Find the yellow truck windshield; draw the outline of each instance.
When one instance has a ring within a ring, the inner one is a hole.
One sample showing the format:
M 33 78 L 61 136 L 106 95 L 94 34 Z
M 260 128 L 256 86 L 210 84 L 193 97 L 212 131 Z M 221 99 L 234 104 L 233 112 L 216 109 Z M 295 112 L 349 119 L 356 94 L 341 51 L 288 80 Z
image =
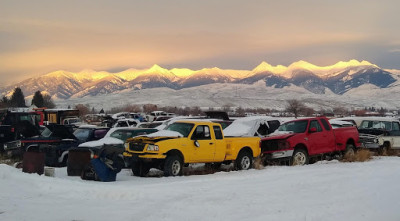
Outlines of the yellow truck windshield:
M 188 123 L 172 123 L 174 124 L 170 124 L 166 129 L 166 130 L 173 131 L 181 133 L 184 137 L 188 137 L 191 131 L 194 126 L 194 124 Z

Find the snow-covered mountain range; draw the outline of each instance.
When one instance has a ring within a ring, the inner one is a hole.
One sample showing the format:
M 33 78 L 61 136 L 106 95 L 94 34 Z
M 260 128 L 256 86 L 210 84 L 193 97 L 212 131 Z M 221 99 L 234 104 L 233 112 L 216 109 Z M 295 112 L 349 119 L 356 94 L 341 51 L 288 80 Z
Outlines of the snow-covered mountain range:
M 350 99 L 355 96 L 359 98 L 365 97 L 370 98 L 372 93 L 390 93 L 394 90 L 399 90 L 399 70 L 385 70 L 366 61 L 351 60 L 347 62 L 339 62 L 330 66 L 320 67 L 304 61 L 295 62 L 288 66 L 273 66 L 267 63 L 263 62 L 252 70 L 231 70 L 216 68 L 205 68 L 200 70 L 180 69 L 175 68 L 169 70 L 156 65 L 148 69 L 130 69 L 116 73 L 101 71 L 84 70 L 76 73 L 65 71 L 56 71 L 37 77 L 28 79 L 8 87 L 0 88 L 0 92 L 4 95 L 9 95 L 15 87 L 20 86 L 26 96 L 31 96 L 38 90 L 50 93 L 57 102 L 66 103 L 72 100 L 84 100 L 88 102 L 97 98 L 113 97 L 131 93 L 138 95 L 142 93 L 164 91 L 170 94 L 185 95 L 182 99 L 190 98 L 194 99 L 196 94 L 204 89 L 206 93 L 211 93 L 195 99 L 211 99 L 211 95 L 215 95 L 219 93 L 209 89 L 214 88 L 221 93 L 228 92 L 227 96 L 223 95 L 226 101 L 197 103 L 197 106 L 215 105 L 229 103 L 235 106 L 247 106 L 268 94 L 269 98 L 280 98 L 282 93 L 290 98 L 299 97 L 304 93 L 303 98 L 315 99 L 331 97 L 336 100 Z M 141 103 L 164 103 L 151 100 L 155 97 L 149 96 L 135 102 Z M 248 105 L 233 100 L 248 93 Z M 274 91 L 275 95 L 268 93 Z M 250 94 L 257 91 L 258 94 Z

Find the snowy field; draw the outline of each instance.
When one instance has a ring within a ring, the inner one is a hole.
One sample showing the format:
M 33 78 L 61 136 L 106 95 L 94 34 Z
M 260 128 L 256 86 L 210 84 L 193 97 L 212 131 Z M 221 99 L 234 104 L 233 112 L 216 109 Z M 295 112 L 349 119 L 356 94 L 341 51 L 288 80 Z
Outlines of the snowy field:
M 49 177 L 23 173 L 18 169 L 0 163 L 0 220 L 63 220 L 67 221 L 78 220 L 183 220 L 276 220 L 314 221 L 327 220 L 341 221 L 345 220 L 360 221 L 370 220 L 395 221 L 400 220 L 400 157 L 375 157 L 372 161 L 360 163 L 344 163 L 336 161 L 323 161 L 312 165 L 292 167 L 284 166 L 270 166 L 260 170 L 221 172 L 205 175 L 194 175 L 179 177 L 160 177 L 156 176 L 143 178 L 131 176 L 130 170 L 123 170 L 117 176 L 117 181 L 108 183 L 82 180 L 78 177 L 67 177 L 66 168 L 56 168 L 55 177 Z

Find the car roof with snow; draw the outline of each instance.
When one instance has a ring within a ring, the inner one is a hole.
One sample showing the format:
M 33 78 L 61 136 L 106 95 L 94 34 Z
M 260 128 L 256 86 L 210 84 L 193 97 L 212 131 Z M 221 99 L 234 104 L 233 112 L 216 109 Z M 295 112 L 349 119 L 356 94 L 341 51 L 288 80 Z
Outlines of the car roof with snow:
M 110 135 L 111 134 L 116 131 L 133 131 L 140 130 L 153 129 L 155 128 L 144 128 L 128 127 L 117 127 L 115 128 L 111 128 L 107 133 L 105 136 L 105 137 L 109 137 Z
M 336 120 L 351 121 L 355 122 L 357 125 L 359 127 L 363 121 L 377 121 L 394 122 L 400 122 L 398 118 L 390 117 L 385 117 L 367 116 L 358 116 L 354 117 L 349 117 L 335 118 Z
M 248 117 L 245 117 L 234 120 L 231 124 L 224 129 L 224 135 L 227 136 L 254 136 L 257 132 L 260 126 L 260 125 L 264 124 L 268 126 L 269 127 L 271 127 L 270 122 L 274 121 L 278 121 L 279 123 L 275 129 L 280 125 L 281 121 L 279 118 L 268 116 L 252 116 Z

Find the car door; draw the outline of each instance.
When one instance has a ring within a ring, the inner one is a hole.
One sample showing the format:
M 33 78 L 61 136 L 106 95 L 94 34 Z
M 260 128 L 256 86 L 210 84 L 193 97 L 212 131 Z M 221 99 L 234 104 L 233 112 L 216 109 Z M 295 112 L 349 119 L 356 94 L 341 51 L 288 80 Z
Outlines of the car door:
M 335 139 L 331 130 L 331 128 L 329 131 L 322 128 L 321 123 L 317 120 L 311 120 L 308 132 L 309 152 L 310 155 L 319 154 L 329 152 L 331 152 L 335 150 Z M 316 130 L 312 132 L 312 128 L 316 128 Z
M 400 149 L 400 126 L 399 122 L 393 122 L 392 125 L 392 131 L 391 129 L 390 133 L 392 140 L 392 148 L 395 149 Z
M 193 158 L 193 162 L 211 162 L 214 160 L 215 150 L 215 140 L 212 139 L 209 126 L 207 125 L 198 125 L 193 132 L 191 139 L 194 142 L 191 142 L 193 152 L 192 153 Z
M 216 162 L 220 162 L 224 160 L 226 155 L 226 142 L 224 139 L 221 126 L 213 126 L 214 135 L 215 141 L 215 150 L 214 161 Z

